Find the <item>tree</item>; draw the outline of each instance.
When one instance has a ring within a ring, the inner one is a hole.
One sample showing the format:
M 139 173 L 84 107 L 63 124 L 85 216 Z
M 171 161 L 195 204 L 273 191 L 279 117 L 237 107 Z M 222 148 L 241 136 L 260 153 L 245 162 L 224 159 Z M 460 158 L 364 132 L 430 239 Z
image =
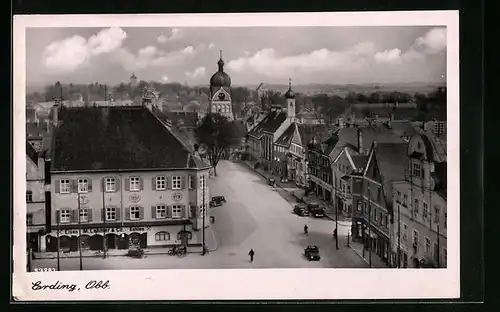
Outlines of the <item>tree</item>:
M 197 144 L 205 150 L 210 163 L 214 169 L 214 174 L 217 175 L 216 170 L 216 166 L 226 150 L 235 143 L 234 130 L 234 124 L 229 121 L 226 117 L 217 113 L 215 114 L 208 114 L 201 120 L 200 124 L 195 130 L 195 136 L 197 140 Z

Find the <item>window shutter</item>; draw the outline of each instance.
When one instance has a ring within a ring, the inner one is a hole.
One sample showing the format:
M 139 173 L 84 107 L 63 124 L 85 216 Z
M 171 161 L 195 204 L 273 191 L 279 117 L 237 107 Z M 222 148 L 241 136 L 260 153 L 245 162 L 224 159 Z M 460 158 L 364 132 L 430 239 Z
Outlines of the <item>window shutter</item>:
M 182 210 L 184 219 L 185 218 L 189 218 L 189 211 L 186 206 L 187 205 L 182 205 Z
M 193 188 L 196 188 L 197 184 L 197 176 L 195 175 L 190 176 L 192 177 L 192 181 L 194 182 L 192 182 Z
M 93 212 L 92 208 L 88 208 L 87 210 L 88 220 L 90 223 L 92 220 L 92 212 Z
M 130 191 L 130 178 L 125 178 L 124 184 L 125 182 L 124 187 L 125 191 Z
M 156 190 L 156 177 L 152 177 L 152 190 Z
M 60 180 L 55 180 L 55 193 L 60 193 Z
M 70 192 L 73 193 L 77 193 L 78 191 L 78 181 L 76 180 L 70 180 Z
M 115 192 L 120 190 L 121 185 L 121 181 L 120 177 L 115 177 Z
M 172 207 L 173 206 L 169 205 L 167 207 L 167 218 L 172 218 Z
M 190 207 L 190 211 L 191 215 L 192 218 L 196 218 L 197 214 L 196 212 L 198 210 L 196 209 L 197 207 L 196 205 L 192 205 L 191 203 Z
M 172 187 L 172 179 L 173 179 L 172 175 L 166 175 L 165 178 L 166 189 L 171 189 Z
M 144 181 L 142 177 L 139 177 L 139 189 L 142 190 L 144 189 Z
M 130 220 L 130 208 L 125 208 L 125 213 L 124 220 Z
M 88 187 L 88 192 L 92 192 L 92 179 L 88 178 L 87 177 Z
M 117 208 L 115 208 L 116 214 L 116 219 L 117 221 L 121 220 L 121 209 Z
M 70 221 L 73 222 L 77 222 L 79 221 L 78 216 L 79 218 L 79 211 L 78 209 L 74 209 L 72 210 L 70 215 L 71 219 Z
M 151 206 L 151 215 L 152 219 L 156 219 L 156 206 L 152 205 L 154 206 Z
M 104 192 L 105 190 L 105 180 L 106 178 L 105 177 L 101 179 L 101 191 Z
M 139 218 L 140 220 L 144 219 L 144 207 L 139 207 Z
M 60 222 L 60 212 L 58 209 L 56 212 L 56 223 L 59 224 Z
M 185 189 L 185 182 L 186 178 L 185 176 L 181 176 L 181 189 Z

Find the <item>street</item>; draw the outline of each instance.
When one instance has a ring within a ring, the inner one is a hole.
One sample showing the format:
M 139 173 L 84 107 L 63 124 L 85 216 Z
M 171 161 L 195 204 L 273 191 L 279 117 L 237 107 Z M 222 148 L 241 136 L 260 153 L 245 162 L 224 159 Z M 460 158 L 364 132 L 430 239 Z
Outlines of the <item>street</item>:
M 215 217 L 213 228 L 207 235 L 215 234 L 209 245 L 210 249 L 216 249 L 204 256 L 197 254 L 189 254 L 183 257 L 171 256 L 165 254 L 147 255 L 141 259 L 134 259 L 127 257 L 110 257 L 106 259 L 90 257 L 83 259 L 83 268 L 88 270 L 127 269 L 184 269 L 262 268 L 366 268 L 367 264 L 350 248 L 346 246 L 349 223 L 338 224 L 339 250 L 336 250 L 332 232 L 335 227 L 335 222 L 326 218 L 301 217 L 294 214 L 292 200 L 286 191 L 267 185 L 267 181 L 244 164 L 221 160 L 217 167 L 218 176 L 210 179 L 211 196 L 225 196 L 227 202 L 222 206 L 211 208 L 210 214 Z M 309 261 L 303 256 L 304 248 L 309 244 L 316 244 L 320 249 L 321 261 Z M 79 270 L 79 258 L 61 258 L 61 270 Z M 34 267 L 56 267 L 56 259 L 33 260 Z M 255 251 L 254 262 L 250 263 L 248 253 L 251 248 Z M 306 223 L 310 232 L 305 236 L 303 229 Z

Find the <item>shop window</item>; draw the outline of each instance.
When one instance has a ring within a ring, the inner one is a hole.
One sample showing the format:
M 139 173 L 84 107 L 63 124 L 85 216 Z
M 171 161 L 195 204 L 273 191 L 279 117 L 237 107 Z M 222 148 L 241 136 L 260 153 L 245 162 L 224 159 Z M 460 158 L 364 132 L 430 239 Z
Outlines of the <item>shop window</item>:
M 140 218 L 140 207 L 134 206 L 132 207 L 130 207 L 130 220 L 139 220 Z
M 33 201 L 33 192 L 31 190 L 27 190 L 29 191 L 26 191 L 26 202 L 28 203 L 32 203 Z
M 164 205 L 160 205 L 156 206 L 156 218 L 160 219 L 162 218 L 166 218 L 166 206 Z
M 115 221 L 116 219 L 117 214 L 116 213 L 116 208 L 112 207 L 108 207 L 107 209 L 106 207 L 106 221 Z
M 115 178 L 106 178 L 105 183 L 105 191 L 108 192 L 114 192 L 116 189 L 116 183 Z
M 182 206 L 180 205 L 173 205 L 172 208 L 172 218 L 181 218 L 182 216 Z
M 63 209 L 59 211 L 60 215 L 60 223 L 69 223 L 71 219 L 71 213 L 69 209 Z
M 130 191 L 139 191 L 140 189 L 140 182 L 139 177 L 130 177 L 129 180 L 129 187 Z
M 86 179 L 78 179 L 78 192 L 81 193 L 87 193 L 89 191 L 88 188 L 88 180 Z
M 91 243 L 90 245 L 91 240 L 90 236 L 86 235 L 82 235 L 81 234 L 80 239 L 81 248 L 86 250 L 89 249 L 90 249 L 91 245 Z
M 166 241 L 170 240 L 170 234 L 168 232 L 162 231 L 155 234 L 155 240 L 158 241 Z
M 182 177 L 180 176 L 173 176 L 172 179 L 172 189 L 181 189 L 181 183 Z
M 156 190 L 165 190 L 166 188 L 166 178 L 163 176 L 159 176 L 157 177 L 156 178 Z
M 70 193 L 70 180 L 66 179 L 62 179 L 61 181 L 60 179 L 60 193 Z

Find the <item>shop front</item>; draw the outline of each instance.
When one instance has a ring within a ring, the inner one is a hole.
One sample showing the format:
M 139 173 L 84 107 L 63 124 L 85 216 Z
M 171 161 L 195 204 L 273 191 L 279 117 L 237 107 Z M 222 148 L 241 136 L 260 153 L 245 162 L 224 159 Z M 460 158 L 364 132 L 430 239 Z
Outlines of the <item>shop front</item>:
M 98 228 L 84 228 L 79 231 L 78 229 L 69 229 L 59 230 L 59 234 L 55 230 L 43 237 L 41 251 L 52 252 L 57 252 L 58 247 L 57 238 L 59 235 L 59 250 L 62 252 L 78 251 L 78 239 L 81 230 L 81 242 L 82 250 L 97 250 L 128 249 L 130 245 L 138 245 L 142 248 L 159 247 L 165 247 L 182 244 L 186 246 L 197 245 L 198 241 L 198 235 L 194 235 L 191 226 L 183 225 L 173 225 L 169 226 L 152 226 L 130 227 Z
M 373 226 L 369 230 L 367 224 L 363 222 L 362 225 L 362 231 L 363 243 L 366 249 L 370 250 L 378 256 L 382 260 L 387 263 L 389 262 L 390 252 L 390 246 L 388 237 Z

